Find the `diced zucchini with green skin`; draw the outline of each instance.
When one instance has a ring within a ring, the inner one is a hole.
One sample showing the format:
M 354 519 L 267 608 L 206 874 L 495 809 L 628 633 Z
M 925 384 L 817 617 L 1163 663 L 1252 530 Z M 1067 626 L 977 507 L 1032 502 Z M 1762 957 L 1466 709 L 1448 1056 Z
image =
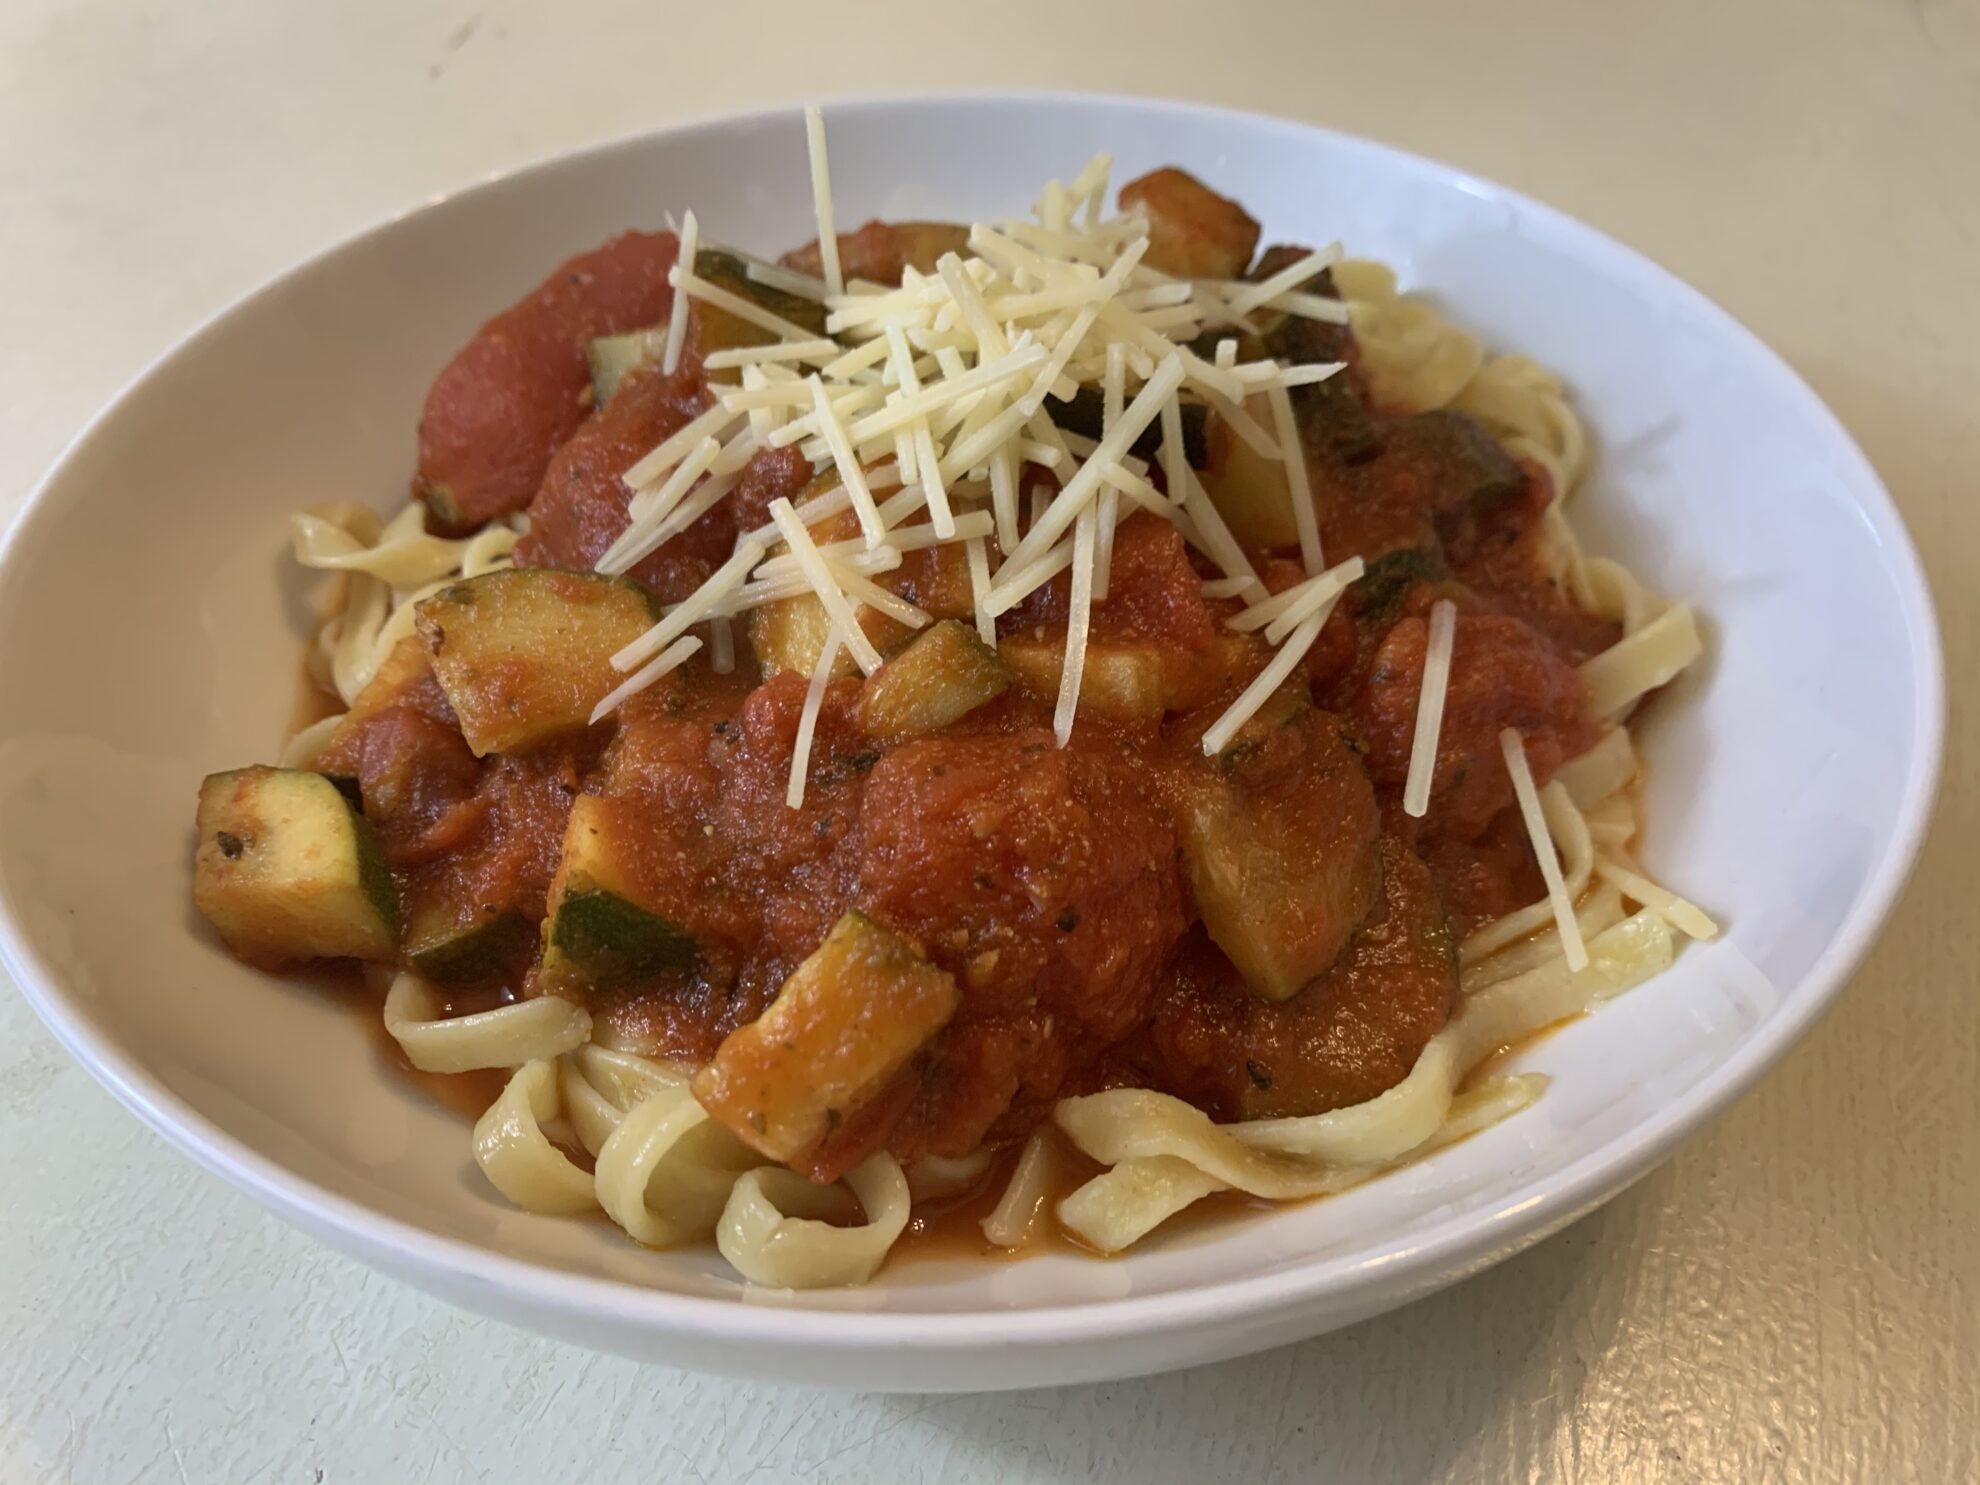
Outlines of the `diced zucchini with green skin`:
M 1422 471 L 1436 509 L 1446 511 L 1473 505 L 1489 505 L 1516 495 L 1524 486 L 1525 475 L 1516 462 L 1476 417 L 1454 409 L 1437 409 L 1401 419 L 1383 432 L 1383 461 L 1406 461 Z
M 555 737 L 585 727 L 596 704 L 624 679 L 610 664 L 611 656 L 645 632 L 661 615 L 643 588 L 627 579 L 547 569 L 528 568 L 497 571 L 451 585 L 419 604 L 417 625 L 436 676 L 461 725 L 463 735 L 476 755 L 520 752 Z
M 1297 545 L 1299 533 L 1284 463 L 1262 454 L 1234 433 L 1220 418 L 1213 421 L 1207 438 L 1208 459 L 1200 474 L 1204 489 L 1237 540 L 1250 551 L 1270 551 Z M 1245 410 L 1264 428 L 1273 427 L 1270 401 L 1261 393 L 1248 399 Z
M 1096 639 L 1088 641 L 1081 677 L 1079 708 L 1083 712 L 1120 721 L 1157 720 L 1168 712 L 1187 709 L 1208 700 L 1223 688 L 1245 638 L 1231 635 L 1232 644 L 1220 643 L 1202 655 L 1163 645 Z M 1000 641 L 998 654 L 1028 690 L 1043 698 L 1056 698 L 1063 672 L 1065 644 L 1062 637 L 1036 638 L 1022 634 Z
M 661 359 L 664 354 L 666 332 L 664 327 L 635 331 L 593 339 L 586 347 L 594 407 L 603 407 L 611 398 L 626 375 L 649 362 Z
M 1216 194 L 1196 178 L 1176 167 L 1161 167 L 1122 185 L 1117 196 L 1122 213 L 1139 212 L 1149 220 L 1148 245 L 1143 261 L 1149 267 L 1180 277 L 1224 279 L 1240 278 L 1253 257 L 1260 234 L 1259 224 L 1235 201 Z
M 1083 385 L 1071 400 L 1062 403 L 1055 401 L 1050 405 L 1052 419 L 1058 427 L 1097 440 L 1104 434 L 1104 397 L 1099 389 Z M 1200 470 L 1210 457 L 1207 427 L 1209 410 L 1203 403 L 1181 402 L 1180 409 L 1185 454 L 1188 463 Z M 1130 447 L 1130 452 L 1152 463 L 1158 459 L 1163 435 L 1160 419 L 1147 427 Z
M 584 794 L 573 801 L 558 869 L 550 888 L 550 915 L 544 931 L 545 954 L 541 974 L 545 987 L 559 993 L 603 991 L 693 966 L 699 957 L 694 938 L 639 886 L 632 856 L 636 825 L 621 820 L 621 802 Z
M 1002 694 L 1013 683 L 1013 672 L 970 626 L 950 618 L 927 628 L 865 683 L 860 702 L 860 721 L 869 734 L 886 740 L 939 731 Z
M 312 772 L 256 766 L 208 776 L 201 787 L 194 883 L 195 904 L 234 953 L 251 963 L 272 966 L 323 958 L 393 959 L 398 947 L 398 912 L 394 882 L 366 823 L 329 778 Z
M 692 1083 L 695 1096 L 712 1116 L 772 1160 L 792 1162 L 816 1148 L 838 1124 L 881 1091 L 948 1022 L 961 998 L 953 977 L 928 961 L 914 946 L 856 911 L 841 916 L 821 946 L 798 967 L 760 1018 L 732 1033 Z
M 824 335 L 825 306 L 750 279 L 745 260 L 719 250 L 703 249 L 696 253 L 695 263 L 697 276 L 817 335 Z M 768 344 L 780 339 L 774 332 L 703 300 L 675 298 L 676 313 L 685 301 L 690 315 L 683 342 L 685 353 L 698 360 L 718 351 Z M 737 372 L 719 373 L 720 379 L 733 382 L 740 379 Z
M 757 281 L 749 276 L 747 263 L 739 256 L 716 249 L 702 248 L 696 253 L 695 266 L 697 276 L 819 336 L 824 336 L 827 311 L 822 303 Z M 743 321 L 752 339 L 738 341 L 733 344 L 763 344 L 778 337 Z M 703 303 L 697 312 L 707 311 L 710 307 Z M 705 345 L 703 350 L 719 348 Z
M 816 667 L 831 627 L 831 620 L 818 599 L 809 593 L 761 605 L 749 612 L 747 636 L 765 679 L 788 669 L 807 675 Z M 855 674 L 856 664 L 843 647 L 833 666 L 834 675 Z
M 1365 463 L 1380 452 L 1382 441 L 1365 406 L 1356 395 L 1346 373 L 1342 373 L 1321 382 L 1293 389 L 1291 395 L 1296 419 L 1312 461 L 1324 468 L 1330 464 L 1346 467 Z
M 765 679 L 788 669 L 808 677 L 815 669 L 831 627 L 831 619 L 815 594 L 803 593 L 791 598 L 761 605 L 750 612 L 746 633 Z M 862 605 L 855 610 L 860 627 L 882 652 L 889 650 L 910 633 L 903 625 L 877 610 Z M 811 525 L 813 540 L 821 546 L 852 537 L 859 532 L 857 517 L 847 510 Z M 792 502 L 797 506 L 839 487 L 837 473 L 829 471 L 814 478 Z M 843 645 L 831 672 L 837 677 L 858 674 L 858 665 Z
M 408 914 L 403 953 L 407 963 L 428 980 L 441 984 L 483 984 L 496 982 L 526 963 L 537 940 L 537 930 L 521 913 L 502 909 L 491 913 L 475 912 L 464 922 L 451 904 L 436 904 L 413 908 Z
M 1407 844 L 1386 833 L 1378 844 L 1381 886 L 1366 918 L 1326 973 L 1288 1001 L 1254 1006 L 1240 1043 L 1245 1071 L 1235 1115 L 1244 1120 L 1309 1116 L 1373 1096 L 1405 1075 L 1426 1040 L 1443 1025 L 1458 996 L 1458 966 L 1453 935 L 1431 874 Z M 1350 1056 L 1359 1072 L 1344 1080 L 1344 1063 Z
M 1367 915 L 1380 888 L 1379 815 L 1371 783 L 1334 717 L 1308 707 L 1270 705 L 1239 732 L 1239 743 L 1220 757 L 1190 764 L 1177 778 L 1184 864 L 1205 929 L 1260 997 L 1284 1001 L 1326 970 Z
M 831 628 L 831 620 L 820 601 L 814 594 L 807 593 L 761 605 L 750 612 L 747 635 L 765 678 L 789 669 L 808 676 L 816 667 Z M 907 631 L 897 620 L 863 605 L 855 612 L 862 631 L 883 651 L 897 643 Z M 858 665 L 843 644 L 832 668 L 834 676 L 858 675 Z
M 1449 575 L 1439 554 L 1412 546 L 1390 550 L 1368 564 L 1363 576 L 1349 588 L 1356 617 L 1368 629 L 1380 632 L 1386 630 L 1400 614 L 1402 605 L 1411 587 L 1418 581 L 1437 582 Z

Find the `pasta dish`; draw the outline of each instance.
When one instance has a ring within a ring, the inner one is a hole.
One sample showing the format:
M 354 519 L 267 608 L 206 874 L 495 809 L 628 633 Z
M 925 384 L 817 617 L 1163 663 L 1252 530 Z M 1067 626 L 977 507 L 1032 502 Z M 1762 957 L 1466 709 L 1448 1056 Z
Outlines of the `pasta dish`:
M 1383 267 L 1332 247 L 1268 246 L 1246 208 L 1172 167 L 1113 188 L 1104 155 L 1011 220 L 874 223 L 839 233 L 821 121 L 807 114 L 817 237 L 773 262 L 717 240 L 692 213 L 578 254 L 477 332 L 427 393 L 410 501 L 390 517 L 344 503 L 293 516 L 296 559 L 329 576 L 308 670 L 330 713 L 296 733 L 277 764 L 212 774 L 200 792 L 194 901 L 233 954 L 271 971 L 327 960 L 361 965 L 404 1060 L 428 1074 L 503 1073 L 472 1140 L 492 1188 L 537 1214 L 603 1213 L 643 1246 L 713 1242 L 746 1281 L 790 1289 L 866 1282 L 920 1214 L 975 1200 L 986 1251 L 1055 1236 L 1112 1255 L 1214 1192 L 1282 1202 L 1340 1191 L 1510 1116 L 1542 1094 L 1542 1077 L 1499 1073 L 1493 1054 L 1639 983 L 1715 924 L 1641 868 L 1637 709 L 1701 653 L 1694 616 L 1580 547 L 1564 516 L 1591 455 L 1566 389 L 1541 365 L 1485 346 Z

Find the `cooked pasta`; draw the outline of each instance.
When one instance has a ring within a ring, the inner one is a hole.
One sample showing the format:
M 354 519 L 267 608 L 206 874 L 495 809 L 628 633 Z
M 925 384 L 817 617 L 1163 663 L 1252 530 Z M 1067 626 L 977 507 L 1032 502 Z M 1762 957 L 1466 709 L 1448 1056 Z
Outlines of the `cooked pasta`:
M 822 1188 L 780 1167 L 760 1166 L 739 1177 L 716 1227 L 717 1248 L 747 1280 L 777 1288 L 803 1289 L 864 1283 L 874 1275 L 907 1225 L 912 1204 L 906 1179 L 894 1158 L 882 1152 L 847 1174 L 845 1184 L 858 1201 L 865 1220 L 856 1226 L 836 1226 L 825 1220 L 843 1210 L 835 1188 Z
M 425 534 L 423 508 L 412 503 L 386 523 L 367 507 L 343 503 L 301 511 L 291 518 L 294 559 L 304 567 L 344 574 L 344 589 L 338 610 L 319 628 L 311 655 L 312 672 L 348 706 L 366 686 L 395 644 L 412 632 L 416 605 L 450 582 L 509 567 L 520 533 L 510 524 L 493 525 L 465 540 L 449 540 Z
M 413 1066 L 423 1071 L 443 1073 L 518 1067 L 532 1061 L 553 1058 L 582 1044 L 590 1036 L 591 1018 L 583 1008 L 556 997 L 540 997 L 462 1016 L 448 1017 L 436 989 L 410 970 L 395 977 L 384 1001 L 383 1014 L 386 1027 Z
M 1168 1095 L 1131 1090 L 1066 1100 L 1054 1117 L 1078 1150 L 1113 1168 L 1059 1203 L 1059 1220 L 1102 1253 L 1130 1245 L 1190 1202 L 1224 1188 L 1278 1201 L 1307 1198 L 1345 1189 L 1422 1150 L 1461 1113 L 1469 1127 L 1477 1127 L 1481 1108 L 1500 1118 L 1531 1101 L 1538 1085 L 1509 1079 L 1480 1087 L 1476 1104 L 1457 1101 L 1461 1077 L 1492 1053 L 1621 993 L 1668 966 L 1672 953 L 1671 933 L 1660 916 L 1647 910 L 1595 936 L 1589 968 L 1571 972 L 1560 957 L 1470 994 L 1448 1028 L 1432 1040 L 1405 1081 L 1364 1105 L 1306 1118 L 1217 1126 L 1198 1110 Z
M 562 1096 L 556 1066 L 541 1058 L 525 1063 L 513 1073 L 501 1094 L 475 1125 L 473 1148 L 479 1167 L 501 1194 L 525 1210 L 552 1215 L 566 1215 L 591 1210 L 600 1204 L 593 1179 L 550 1141 L 543 1128 L 562 1113 Z
M 1420 298 L 1398 293 L 1395 274 L 1384 265 L 1363 260 L 1348 260 L 1334 266 L 1335 280 L 1345 298 L 1369 378 L 1371 393 L 1378 404 L 1412 412 L 1440 409 L 1459 399 L 1478 379 L 1485 363 L 1482 344 Z

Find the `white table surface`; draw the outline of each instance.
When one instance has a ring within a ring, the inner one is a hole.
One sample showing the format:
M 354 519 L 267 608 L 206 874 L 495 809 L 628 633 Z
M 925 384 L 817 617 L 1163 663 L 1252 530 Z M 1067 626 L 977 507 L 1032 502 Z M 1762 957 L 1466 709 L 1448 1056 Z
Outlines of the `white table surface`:
M 0 1482 L 640 1480 L 1616 1481 L 1973 1480 L 1980 1474 L 1980 978 L 1975 972 L 1980 776 L 1968 685 L 1980 654 L 1980 13 L 1976 0 L 1670 0 L 1657 4 L 1132 3 L 856 4 L 321 0 L 10 0 L 0 15 L 0 516 L 7 515 L 80 423 L 130 375 L 197 321 L 305 253 L 439 190 L 575 145 L 693 115 L 800 97 L 933 86 L 1060 85 L 1199 97 L 1322 121 L 1442 157 L 1539 195 L 1641 247 L 1724 302 L 1785 353 L 1842 415 L 1897 493 L 1938 589 L 1954 691 L 1946 792 L 1918 877 L 1870 965 L 1811 1041 L 1712 1131 L 1606 1210 L 1489 1274 L 1397 1314 L 1255 1359 L 1149 1381 L 1007 1396 L 873 1399 L 746 1385 L 602 1358 L 458 1313 L 318 1247 L 169 1152 L 56 1048 L 16 995 L 0 999 Z

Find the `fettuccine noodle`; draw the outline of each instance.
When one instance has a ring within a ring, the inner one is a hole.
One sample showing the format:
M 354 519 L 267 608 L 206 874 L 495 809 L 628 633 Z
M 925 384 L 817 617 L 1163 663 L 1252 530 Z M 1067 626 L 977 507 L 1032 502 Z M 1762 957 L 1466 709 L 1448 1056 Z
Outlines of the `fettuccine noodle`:
M 509 566 L 520 533 L 513 524 L 495 524 L 466 539 L 450 540 L 425 534 L 424 507 L 413 502 L 387 523 L 366 507 L 340 503 L 301 511 L 291 518 L 292 546 L 296 560 L 305 567 L 342 574 L 346 585 L 336 612 L 319 628 L 311 654 L 311 673 L 350 706 L 397 642 L 412 632 L 416 604 L 449 583 Z

